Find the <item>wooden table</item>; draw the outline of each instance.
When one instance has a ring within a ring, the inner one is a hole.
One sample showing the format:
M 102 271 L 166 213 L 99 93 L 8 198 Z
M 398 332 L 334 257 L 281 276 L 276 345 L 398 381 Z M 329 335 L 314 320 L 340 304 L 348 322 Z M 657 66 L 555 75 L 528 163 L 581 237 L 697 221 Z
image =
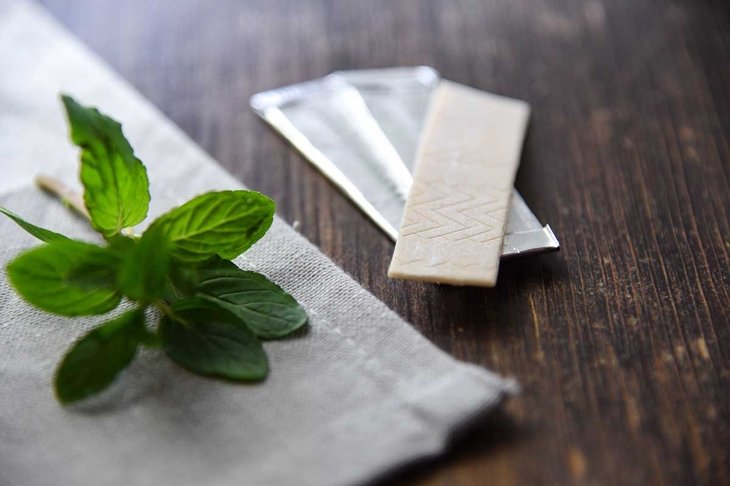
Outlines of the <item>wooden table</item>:
M 730 70 L 730 10 L 726 1 L 432 0 L 216 0 L 44 0 L 55 15 L 205 149 L 245 183 L 274 197 L 285 220 L 301 222 L 300 231 L 363 285 L 449 354 L 519 378 L 524 391 L 500 416 L 483 421 L 457 441 L 453 451 L 440 459 L 412 467 L 388 479 L 394 484 L 730 484 Z M 530 102 L 533 115 L 517 185 L 540 219 L 551 224 L 563 244 L 561 253 L 504 262 L 497 289 L 456 288 L 387 280 L 386 272 L 393 246 L 360 212 L 248 110 L 248 96 L 258 91 L 324 75 L 334 70 L 420 64 L 434 66 L 446 78 Z

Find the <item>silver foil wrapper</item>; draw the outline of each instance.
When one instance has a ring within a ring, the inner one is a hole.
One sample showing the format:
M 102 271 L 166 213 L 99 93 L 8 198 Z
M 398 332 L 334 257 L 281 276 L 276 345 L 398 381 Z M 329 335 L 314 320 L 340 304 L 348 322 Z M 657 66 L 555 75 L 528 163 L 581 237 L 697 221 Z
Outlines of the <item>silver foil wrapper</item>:
M 293 145 L 303 156 L 326 176 L 384 232 L 396 240 L 407 196 L 412 183 L 411 170 L 414 162 L 421 128 L 425 119 L 431 93 L 440 80 L 438 73 L 429 67 L 411 67 L 337 72 L 321 79 L 258 93 L 251 98 L 251 108 Z M 540 253 L 559 249 L 559 242 L 548 225 L 542 225 L 515 190 L 507 221 L 501 257 Z

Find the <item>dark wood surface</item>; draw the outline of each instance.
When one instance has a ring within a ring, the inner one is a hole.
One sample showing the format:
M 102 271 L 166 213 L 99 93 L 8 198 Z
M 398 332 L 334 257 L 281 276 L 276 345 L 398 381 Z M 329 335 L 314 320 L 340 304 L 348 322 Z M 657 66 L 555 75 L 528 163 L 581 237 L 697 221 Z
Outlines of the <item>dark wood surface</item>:
M 432 0 L 249 1 L 219 0 L 45 0 L 51 11 L 204 148 L 245 183 L 274 197 L 285 220 L 301 222 L 300 231 L 338 264 L 443 349 L 457 357 L 519 378 L 524 392 L 499 415 L 476 425 L 445 457 L 409 468 L 388 479 L 392 484 L 730 484 L 730 56 L 730 4 L 722 1 Z M 419 64 L 435 66 L 446 78 L 530 102 L 533 115 L 517 185 L 538 216 L 553 227 L 563 244 L 561 253 L 503 263 L 497 289 L 456 288 L 387 280 L 386 273 L 393 245 L 342 196 L 247 109 L 248 96 L 258 91 L 321 76 L 333 70 Z

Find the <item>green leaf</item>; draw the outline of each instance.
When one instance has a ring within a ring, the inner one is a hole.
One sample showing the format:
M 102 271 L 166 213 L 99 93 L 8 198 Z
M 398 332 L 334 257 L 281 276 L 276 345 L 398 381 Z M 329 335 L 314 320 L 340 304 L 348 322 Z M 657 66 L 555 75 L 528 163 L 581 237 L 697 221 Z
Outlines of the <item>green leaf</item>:
M 133 245 L 125 251 L 119 271 L 118 280 L 119 288 L 131 299 L 143 302 L 150 302 L 162 296 L 165 290 L 167 282 L 167 277 L 170 267 L 170 255 L 168 251 L 166 238 L 155 227 L 146 231 L 139 240 L 134 241 Z
M 165 301 L 172 303 L 182 299 L 195 296 L 197 288 L 197 284 L 199 277 L 199 268 L 192 264 L 187 264 L 183 262 L 176 262 L 176 264 L 172 265 L 168 276 L 168 280 L 166 290 L 163 296 Z
M 243 381 L 264 379 L 268 372 L 268 363 L 261 343 L 245 325 L 233 314 L 198 297 L 179 301 L 172 308 L 174 316 L 166 316 L 161 320 L 160 329 L 165 352 L 177 363 L 195 373 Z
M 128 251 L 130 251 L 135 246 L 137 239 L 134 237 L 125 236 L 120 234 L 107 238 L 108 247 L 107 248 L 113 253 L 121 260 Z
M 24 220 L 16 214 L 4 208 L 0 207 L 0 213 L 4 214 L 14 221 L 17 224 L 31 235 L 44 242 L 48 242 L 64 240 L 69 240 L 66 236 L 60 234 L 34 225 Z
M 308 319 L 306 313 L 291 295 L 259 273 L 239 269 L 234 263 L 214 256 L 196 267 L 189 265 L 176 265 L 170 274 L 168 291 L 164 297 L 170 302 L 195 296 L 216 304 L 238 316 L 259 338 L 273 339 L 285 336 L 306 324 Z
M 66 316 L 103 314 L 115 308 L 120 302 L 120 294 L 116 290 L 116 274 L 119 261 L 111 252 L 98 246 L 73 240 L 60 240 L 27 251 L 21 254 L 8 264 L 7 270 L 10 280 L 20 295 L 30 303 L 46 311 Z
M 73 345 L 62 360 L 55 377 L 55 391 L 59 401 L 65 404 L 77 401 L 99 392 L 109 386 L 123 369 L 127 367 L 134 357 L 141 338 L 145 332 L 143 310 L 133 310 L 125 313 L 115 319 L 111 320 L 91 331 Z
M 294 298 L 280 287 L 259 273 L 241 270 L 231 262 L 218 258 L 204 264 L 199 270 L 197 288 L 197 296 L 219 305 L 239 317 L 258 337 L 268 339 L 280 338 L 303 326 L 307 321 L 307 315 Z
M 79 104 L 71 97 L 63 95 L 62 100 L 66 109 L 71 131 L 71 140 L 82 149 L 80 177 L 85 189 L 84 200 L 91 217 L 93 227 L 106 237 L 117 234 L 123 228 L 135 225 L 143 221 L 147 213 L 150 199 L 147 174 L 145 167 L 135 156 L 132 148 L 124 136 L 120 124 L 113 119 L 100 113 L 96 108 L 85 107 Z
M 228 259 L 235 258 L 246 250 L 263 236 L 272 223 L 275 210 L 275 205 L 273 201 L 260 193 L 253 191 L 231 191 L 211 192 L 197 197 L 161 216 L 151 225 L 161 229 L 168 237 L 172 254 L 180 260 L 192 262 L 201 262 L 215 255 Z

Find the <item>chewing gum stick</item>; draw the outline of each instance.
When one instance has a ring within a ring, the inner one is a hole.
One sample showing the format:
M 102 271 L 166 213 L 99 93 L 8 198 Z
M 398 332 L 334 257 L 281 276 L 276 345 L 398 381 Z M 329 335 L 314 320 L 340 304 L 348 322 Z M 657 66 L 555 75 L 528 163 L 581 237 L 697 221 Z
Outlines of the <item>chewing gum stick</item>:
M 515 175 L 518 167 L 529 115 L 529 106 L 524 102 L 494 95 L 448 81 L 442 81 L 433 95 L 417 154 L 413 186 L 407 200 L 403 220 L 388 273 L 389 277 L 451 284 L 493 287 L 496 283 L 500 256 Z

